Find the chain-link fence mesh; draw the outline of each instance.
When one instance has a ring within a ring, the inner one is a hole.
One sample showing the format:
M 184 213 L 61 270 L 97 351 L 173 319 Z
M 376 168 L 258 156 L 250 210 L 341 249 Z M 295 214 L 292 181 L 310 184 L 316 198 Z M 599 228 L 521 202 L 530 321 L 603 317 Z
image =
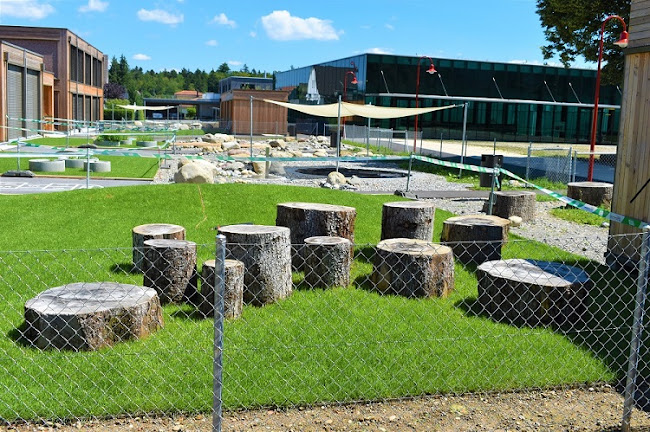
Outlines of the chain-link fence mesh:
M 274 227 L 257 230 L 251 225 L 240 238 L 222 227 L 227 238 L 224 276 L 223 409 L 296 406 L 398 398 L 444 393 L 531 392 L 541 389 L 574 388 L 607 383 L 622 394 L 627 370 L 636 293 L 639 286 L 638 265 L 612 267 L 571 252 L 582 239 L 566 238 L 566 248 L 518 238 L 502 239 L 488 242 L 446 237 L 444 244 L 402 239 L 385 240 L 377 245 L 359 245 L 340 237 L 312 237 L 293 245 Z M 0 418 L 6 422 L 39 419 L 63 420 L 158 413 L 211 412 L 213 392 L 214 288 L 221 266 L 215 259 L 215 246 L 180 240 L 156 240 L 145 243 L 139 268 L 133 265 L 133 249 L 116 249 L 0 252 Z M 646 409 L 650 371 L 646 332 L 641 343 L 636 391 L 638 408 Z M 617 241 L 641 248 L 640 236 L 628 236 Z M 558 420 L 541 414 L 537 420 L 543 428 Z M 584 243 L 583 248 L 601 247 Z

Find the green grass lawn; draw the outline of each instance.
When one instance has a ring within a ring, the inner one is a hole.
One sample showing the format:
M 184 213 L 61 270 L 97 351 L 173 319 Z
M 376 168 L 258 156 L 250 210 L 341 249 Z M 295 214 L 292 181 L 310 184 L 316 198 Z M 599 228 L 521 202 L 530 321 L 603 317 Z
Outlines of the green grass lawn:
M 115 415 L 121 413 L 210 411 L 212 402 L 212 355 L 213 321 L 197 319 L 189 306 L 164 306 L 165 327 L 145 340 L 125 343 L 95 352 L 38 351 L 20 339 L 24 301 L 50 287 L 78 281 L 111 281 L 142 284 L 142 276 L 131 272 L 131 229 L 138 224 L 161 222 L 184 225 L 188 239 L 199 243 L 199 261 L 214 257 L 215 226 L 246 222 L 274 226 L 277 203 L 291 201 L 319 202 L 351 206 L 357 209 L 355 236 L 357 248 L 350 287 L 327 290 L 298 289 L 288 299 L 263 307 L 245 306 L 242 318 L 224 323 L 224 408 L 275 406 L 411 396 L 434 393 L 532 388 L 610 380 L 620 375 L 622 360 L 627 352 L 627 329 L 619 330 L 626 318 L 633 291 L 628 282 L 601 266 L 553 248 L 513 237 L 503 250 L 504 256 L 556 260 L 580 266 L 597 278 L 597 289 L 592 290 L 589 319 L 583 331 L 519 327 L 494 322 L 481 313 L 477 300 L 477 282 L 473 266 L 455 265 L 456 289 L 447 299 L 412 299 L 379 295 L 365 289 L 371 269 L 372 246 L 380 240 L 382 203 L 400 199 L 394 196 L 373 196 L 323 189 L 280 186 L 227 184 L 223 185 L 168 185 L 113 188 L 38 195 L 0 196 L 0 244 L 3 250 L 32 252 L 0 252 L 0 371 L 0 419 Z M 452 214 L 437 210 L 434 239 L 439 239 L 443 220 Z M 296 273 L 293 279 L 299 283 L 303 275 Z
M 608 220 L 602 217 L 574 207 L 570 207 L 560 207 L 549 210 L 551 214 L 556 217 L 565 220 L 578 223 L 596 226 L 600 226 Z
M 111 162 L 111 172 L 90 172 L 91 178 L 120 178 L 143 179 L 153 179 L 158 169 L 159 163 L 158 158 L 119 156 L 107 156 L 101 155 L 95 156 L 100 160 Z M 82 168 L 66 168 L 65 172 L 36 172 L 37 175 L 64 176 L 69 176 L 86 177 L 86 171 Z M 0 173 L 17 169 L 17 164 L 16 159 L 10 158 L 0 158 Z M 29 157 L 25 157 L 20 159 L 20 168 L 23 170 L 29 170 Z

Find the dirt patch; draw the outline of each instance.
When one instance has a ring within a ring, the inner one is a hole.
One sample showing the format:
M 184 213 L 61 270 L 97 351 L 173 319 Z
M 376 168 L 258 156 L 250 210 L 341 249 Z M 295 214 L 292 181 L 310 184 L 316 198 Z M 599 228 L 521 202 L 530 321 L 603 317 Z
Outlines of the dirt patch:
M 450 431 L 619 431 L 623 408 L 623 397 L 608 385 L 596 388 L 553 390 L 500 394 L 481 394 L 458 396 L 434 396 L 410 400 L 296 408 L 284 410 L 250 410 L 224 413 L 222 431 Z M 53 423 L 23 424 L 0 427 L 1 431 L 56 431 L 69 432 L 81 430 L 94 432 L 117 431 L 157 431 L 161 432 L 210 431 L 212 426 L 211 416 L 200 414 L 191 416 L 131 418 L 95 421 L 83 421 L 66 425 Z M 635 409 L 632 416 L 632 428 L 634 432 L 650 432 L 650 413 Z

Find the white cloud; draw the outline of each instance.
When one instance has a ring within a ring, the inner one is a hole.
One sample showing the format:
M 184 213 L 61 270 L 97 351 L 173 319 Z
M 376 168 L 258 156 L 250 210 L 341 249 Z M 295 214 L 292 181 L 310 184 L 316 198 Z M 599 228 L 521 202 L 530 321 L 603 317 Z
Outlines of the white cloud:
M 394 30 L 394 26 L 392 25 L 387 23 L 386 25 L 385 23 L 385 28 L 389 30 Z
M 150 60 L 151 60 L 151 57 L 145 54 L 143 54 L 139 53 L 132 56 L 133 60 L 145 61 Z
M 243 65 L 242 61 L 230 60 L 226 62 L 231 66 L 235 66 L 235 67 Z
M 142 21 L 152 21 L 170 25 L 174 26 L 184 21 L 184 17 L 183 14 L 178 15 L 174 15 L 167 12 L 159 9 L 149 10 L 142 9 L 137 12 L 137 17 Z
M 90 12 L 104 12 L 107 8 L 109 4 L 108 2 L 104 2 L 100 0 L 89 0 L 87 5 L 84 5 L 78 8 L 79 11 L 83 13 Z
M 221 14 L 217 15 L 212 19 L 211 23 L 215 23 L 219 25 L 227 26 L 233 28 L 237 27 L 236 26 L 236 22 L 232 20 L 228 19 L 228 17 L 223 13 L 219 13 Z
M 338 40 L 342 31 L 336 31 L 332 26 L 330 21 L 311 17 L 307 18 L 294 17 L 286 10 L 274 11 L 272 13 L 261 18 L 263 26 L 270 39 L 282 41 L 310 39 L 321 40 Z
M 215 40 L 214 39 L 210 40 L 207 40 L 205 43 L 206 46 L 217 46 L 218 44 L 219 43 Z
M 250 37 L 255 38 L 257 37 L 257 33 L 256 31 L 252 31 L 249 33 Z
M 55 8 L 48 3 L 42 3 L 37 0 L 0 0 L 1 5 L 0 7 L 2 15 L 19 18 L 23 18 L 31 20 L 37 20 L 42 19 L 55 12 Z
M 365 51 L 368 53 L 373 54 L 392 54 L 392 50 L 382 48 L 378 47 L 374 47 L 376 48 L 371 48 Z

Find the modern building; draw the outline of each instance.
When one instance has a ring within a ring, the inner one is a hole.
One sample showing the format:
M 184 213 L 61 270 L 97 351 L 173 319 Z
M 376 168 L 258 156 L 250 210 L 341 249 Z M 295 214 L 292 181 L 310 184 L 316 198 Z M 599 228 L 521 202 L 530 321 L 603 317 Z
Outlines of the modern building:
M 376 54 L 363 54 L 355 56 L 276 73 L 275 88 L 290 91 L 289 100 L 296 103 L 313 104 L 335 103 L 340 95 L 343 101 L 395 107 L 415 107 L 417 98 L 419 107 L 430 107 L 468 103 L 467 118 L 467 138 L 474 140 L 481 140 L 588 143 L 590 138 L 596 71 L 539 65 Z M 418 129 L 426 140 L 441 137 L 455 139 L 462 137 L 464 115 L 462 107 L 419 115 Z M 621 95 L 616 86 L 603 86 L 600 93 L 598 143 L 616 144 L 617 140 Z M 415 117 L 406 117 L 397 119 L 371 121 L 371 126 L 414 131 Z M 292 110 L 289 114 L 289 122 L 318 121 Z M 432 61 L 437 73 L 427 74 Z M 368 124 L 366 119 L 356 119 L 361 124 Z M 348 119 L 348 123 L 355 123 L 355 119 Z
M 107 56 L 68 29 L 18 26 L 0 26 L 0 40 L 4 45 L 2 58 L 3 80 L 0 89 L 0 98 L 3 114 L 0 120 L 0 125 L 7 126 L 7 120 L 11 121 L 11 129 L 1 128 L 0 140 L 21 136 L 30 135 L 30 129 L 44 129 L 32 127 L 42 120 L 54 120 L 57 129 L 66 129 L 70 127 L 66 120 L 94 121 L 103 119 L 103 87 L 107 77 Z M 39 109 L 33 108 L 37 100 L 39 104 Z M 28 61 L 20 61 L 20 56 Z M 36 89 L 41 93 L 36 96 Z M 13 129 L 17 127 L 27 130 Z

